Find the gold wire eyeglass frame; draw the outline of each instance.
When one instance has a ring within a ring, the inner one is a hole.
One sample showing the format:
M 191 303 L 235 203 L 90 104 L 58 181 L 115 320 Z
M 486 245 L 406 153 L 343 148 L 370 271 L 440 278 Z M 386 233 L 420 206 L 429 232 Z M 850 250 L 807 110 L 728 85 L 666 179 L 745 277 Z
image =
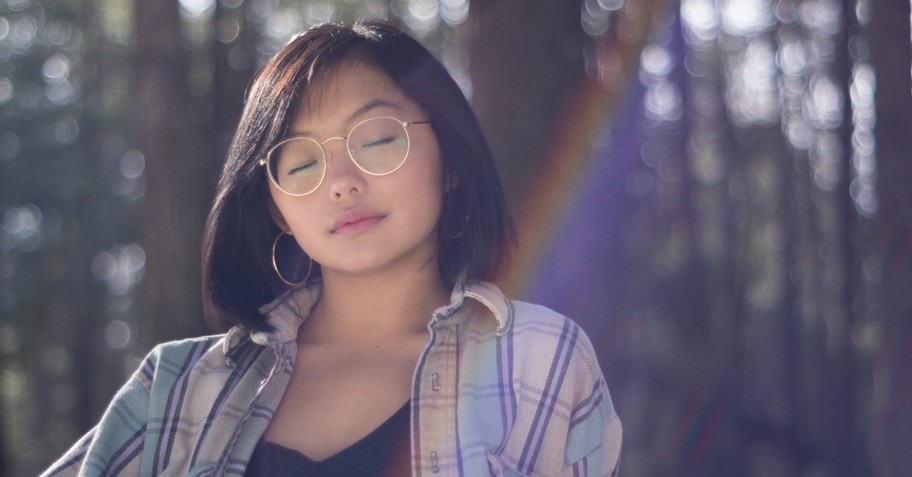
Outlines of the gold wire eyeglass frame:
M 417 124 L 431 124 L 431 121 L 404 121 L 388 116 L 379 116 L 366 119 L 355 124 L 349 131 L 348 135 L 330 137 L 322 142 L 307 136 L 295 136 L 284 139 L 271 147 L 268 151 L 265 158 L 261 158 L 257 163 L 264 167 L 270 180 L 279 190 L 288 195 L 298 197 L 308 195 L 316 191 L 322 183 L 330 166 L 329 162 L 331 157 L 326 154 L 325 145 L 333 140 L 344 140 L 346 144 L 346 154 L 361 171 L 372 176 L 383 176 L 393 173 L 403 166 L 407 159 L 410 149 L 411 142 L 408 127 Z M 406 139 L 406 149 L 402 161 L 393 169 L 387 172 L 375 173 L 367 170 L 358 163 L 352 155 L 350 145 L 348 141 L 352 132 L 360 126 L 370 121 L 379 119 L 391 119 L 402 125 Z M 320 147 L 322 155 L 322 161 L 324 165 L 319 180 L 312 190 L 304 193 L 290 193 L 281 187 L 275 178 L 269 165 L 273 155 L 280 147 L 289 142 L 302 139 L 311 141 Z

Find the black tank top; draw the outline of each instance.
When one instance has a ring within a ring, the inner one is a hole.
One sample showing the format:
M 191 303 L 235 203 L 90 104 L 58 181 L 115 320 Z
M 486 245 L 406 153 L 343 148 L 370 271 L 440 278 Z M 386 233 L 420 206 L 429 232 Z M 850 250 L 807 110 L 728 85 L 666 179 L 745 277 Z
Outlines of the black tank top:
M 288 476 L 305 477 L 313 476 L 328 477 L 398 477 L 411 475 L 410 435 L 409 428 L 409 401 L 386 421 L 364 438 L 339 452 L 321 461 L 314 461 L 298 451 L 261 439 L 256 445 L 245 473 L 245 477 L 284 477 Z

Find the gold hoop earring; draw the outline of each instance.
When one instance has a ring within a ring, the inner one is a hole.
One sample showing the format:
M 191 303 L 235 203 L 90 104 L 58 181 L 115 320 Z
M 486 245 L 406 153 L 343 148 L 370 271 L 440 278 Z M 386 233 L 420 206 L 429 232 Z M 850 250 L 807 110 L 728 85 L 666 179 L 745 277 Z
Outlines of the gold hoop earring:
M 464 233 L 466 229 L 469 219 L 469 215 L 467 211 L 465 218 L 465 220 L 461 228 L 458 233 L 454 235 L 448 234 L 447 235 L 448 238 L 453 239 L 461 237 Z
M 304 278 L 300 281 L 295 283 L 288 280 L 283 276 L 279 269 L 276 257 L 277 244 L 283 235 L 289 235 L 282 232 L 280 232 L 274 241 L 272 248 L 272 264 L 275 271 L 280 280 L 290 287 L 296 287 L 306 282 L 312 272 L 313 264 L 313 260 L 308 254 L 309 264 L 307 272 Z

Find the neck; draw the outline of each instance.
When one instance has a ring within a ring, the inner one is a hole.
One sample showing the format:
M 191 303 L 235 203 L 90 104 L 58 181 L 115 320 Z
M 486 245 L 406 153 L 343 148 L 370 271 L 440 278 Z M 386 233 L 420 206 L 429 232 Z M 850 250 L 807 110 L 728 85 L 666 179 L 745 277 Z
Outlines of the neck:
M 448 303 L 450 291 L 445 287 L 435 264 L 418 271 L 412 270 L 408 273 L 371 275 L 347 275 L 325 270 L 323 274 L 323 291 L 321 299 L 299 334 L 299 340 L 327 342 L 346 342 L 360 345 L 394 341 L 404 336 L 425 335 L 434 310 Z

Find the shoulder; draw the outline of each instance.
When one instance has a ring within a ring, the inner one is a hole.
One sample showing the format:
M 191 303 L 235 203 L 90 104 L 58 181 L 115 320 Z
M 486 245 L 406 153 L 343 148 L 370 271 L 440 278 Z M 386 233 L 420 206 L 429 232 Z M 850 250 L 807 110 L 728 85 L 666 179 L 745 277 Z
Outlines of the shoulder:
M 570 406 L 566 411 L 570 415 L 586 411 L 576 406 L 587 406 L 607 397 L 607 387 L 593 345 L 584 330 L 568 317 L 543 306 L 513 300 L 513 317 L 505 335 L 512 353 L 515 376 L 523 389 L 542 389 L 543 395 L 535 398 L 546 398 L 549 393 L 555 393 L 562 402 Z
M 530 360 L 550 357 L 555 366 L 566 365 L 573 368 L 578 372 L 582 372 L 591 380 L 601 379 L 601 373 L 591 341 L 583 329 L 571 319 L 555 311 L 543 306 L 519 301 L 511 301 L 512 317 L 508 333 L 515 343 L 522 344 L 518 351 L 522 354 L 530 354 Z
M 133 375 L 133 380 L 137 381 L 149 391 L 153 382 L 159 385 L 172 381 L 192 368 L 208 362 L 225 366 L 227 349 L 226 342 L 229 335 L 221 334 L 165 342 L 157 345 L 148 353 L 140 366 Z
M 154 367 L 171 365 L 184 362 L 188 360 L 195 361 L 211 350 L 223 347 L 227 335 L 217 335 L 198 337 L 172 341 L 161 343 L 152 348 L 145 358 L 144 363 Z
M 544 306 L 506 298 L 495 285 L 485 282 L 467 283 L 456 291 L 482 305 L 490 312 L 479 314 L 471 324 L 480 336 L 486 336 L 497 341 L 477 340 L 481 342 L 499 342 L 498 354 L 511 369 L 514 382 L 528 389 L 540 389 L 548 393 L 547 386 L 557 386 L 561 394 L 573 393 L 576 399 L 585 399 L 605 384 L 591 341 L 579 325 L 567 317 Z
M 201 347 L 209 348 L 213 345 L 224 341 L 228 335 L 224 333 L 213 335 L 189 338 L 161 343 L 155 346 L 150 353 L 150 355 L 168 355 L 186 353 L 194 349 Z
M 591 342 L 580 326 L 567 317 L 544 306 L 506 298 L 496 286 L 487 282 L 473 282 L 457 285 L 457 304 L 459 295 L 469 298 L 484 306 L 489 313 L 478 315 L 486 317 L 474 322 L 472 326 L 483 332 L 492 333 L 504 343 L 513 363 L 521 365 L 526 364 L 539 369 L 542 363 L 551 363 L 559 368 L 571 367 L 573 372 L 585 372 L 590 381 L 601 379 L 601 374 Z M 488 321 L 487 316 L 494 318 Z
M 529 325 L 536 324 L 540 326 L 561 328 L 568 326 L 578 328 L 575 322 L 563 315 L 551 309 L 544 306 L 517 300 L 509 300 L 513 311 L 512 318 L 514 325 Z

